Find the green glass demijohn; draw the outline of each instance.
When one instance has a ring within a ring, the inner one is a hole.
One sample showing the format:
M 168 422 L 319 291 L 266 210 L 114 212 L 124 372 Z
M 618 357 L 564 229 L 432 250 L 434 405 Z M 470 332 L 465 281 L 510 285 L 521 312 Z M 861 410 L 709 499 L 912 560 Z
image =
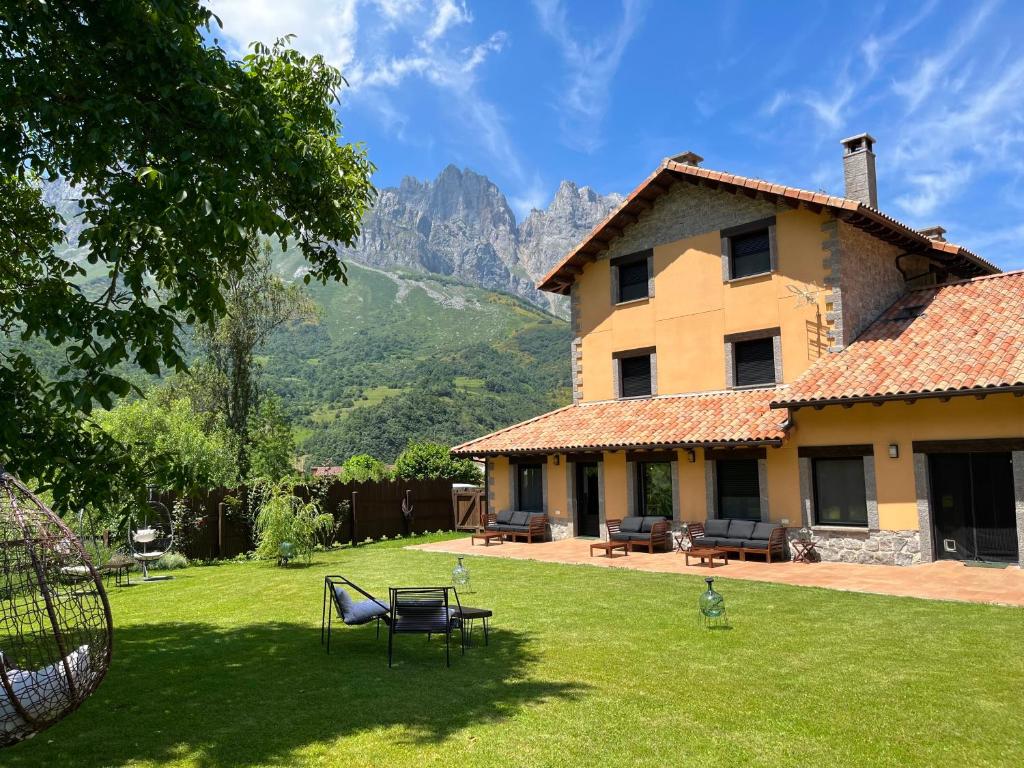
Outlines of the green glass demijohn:
M 724 624 L 726 620 L 726 610 L 724 597 L 713 589 L 713 577 L 706 577 L 707 590 L 701 595 L 698 602 L 699 612 L 705 625 L 713 625 Z
M 469 592 L 470 582 L 470 576 L 468 568 L 463 564 L 463 557 L 458 557 L 458 561 L 452 572 L 452 584 L 458 590 L 465 592 Z
M 292 542 L 284 541 L 280 543 L 278 550 L 279 558 L 279 563 L 286 565 L 297 556 L 297 548 Z

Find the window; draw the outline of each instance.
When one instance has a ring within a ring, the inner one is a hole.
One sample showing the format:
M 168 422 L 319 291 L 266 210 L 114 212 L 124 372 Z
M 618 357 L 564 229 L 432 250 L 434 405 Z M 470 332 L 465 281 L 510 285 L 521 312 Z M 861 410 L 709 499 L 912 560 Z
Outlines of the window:
M 613 302 L 620 303 L 632 301 L 649 297 L 650 273 L 652 251 L 649 250 L 616 258 L 611 262 L 614 273 L 613 282 L 614 289 Z
M 673 517 L 673 496 L 672 485 L 671 462 L 636 462 L 636 505 L 635 514 L 639 516 L 663 516 L 670 519 Z
M 867 526 L 867 506 L 864 467 L 864 459 L 860 457 L 846 457 L 844 458 L 817 458 L 813 460 L 814 503 L 816 524 L 825 525 Z
M 774 337 L 733 342 L 734 368 L 734 386 L 740 387 L 775 384 L 776 380 L 774 345 Z
M 652 357 L 650 353 L 634 354 L 624 355 L 617 359 L 619 380 L 619 397 L 625 398 L 634 397 L 648 397 L 653 394 L 652 377 Z
M 718 506 L 718 517 L 725 519 L 738 519 L 757 520 L 761 519 L 758 459 L 729 459 L 715 461 L 715 467 L 717 478 Z
M 729 280 L 733 280 L 771 272 L 775 267 L 775 248 L 774 235 L 775 219 L 772 217 L 722 231 L 723 278 Z
M 541 463 L 516 464 L 517 478 L 517 509 L 527 511 L 543 511 L 543 471 Z

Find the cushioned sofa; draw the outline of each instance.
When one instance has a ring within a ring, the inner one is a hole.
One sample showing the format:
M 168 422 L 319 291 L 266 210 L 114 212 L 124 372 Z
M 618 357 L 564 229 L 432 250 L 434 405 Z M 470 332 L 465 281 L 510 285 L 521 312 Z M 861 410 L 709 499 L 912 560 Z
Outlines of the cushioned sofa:
M 613 541 L 627 541 L 627 550 L 632 551 L 636 548 L 642 547 L 652 554 L 656 548 L 665 549 L 669 542 L 668 532 L 669 528 L 668 520 L 661 516 L 633 516 L 620 519 L 610 519 L 606 521 L 609 533 L 609 538 Z
M 707 519 L 704 524 L 694 523 L 688 524 L 688 533 L 693 546 L 713 547 L 728 552 L 737 552 L 744 561 L 747 555 L 752 553 L 765 555 L 768 563 L 772 562 L 773 556 L 777 559 L 785 559 L 785 530 L 780 524 L 747 520 Z
M 546 513 L 515 510 L 505 510 L 495 514 L 489 514 L 486 530 L 503 532 L 505 538 L 514 539 L 518 537 L 525 538 L 528 544 L 535 540 L 544 541 L 547 536 L 548 519 Z

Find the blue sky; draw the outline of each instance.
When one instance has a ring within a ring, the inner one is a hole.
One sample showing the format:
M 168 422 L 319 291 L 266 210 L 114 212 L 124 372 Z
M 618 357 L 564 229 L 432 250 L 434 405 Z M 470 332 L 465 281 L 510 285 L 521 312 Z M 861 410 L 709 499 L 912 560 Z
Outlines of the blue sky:
M 321 53 L 350 79 L 339 110 L 347 139 L 364 141 L 379 170 L 374 182 L 388 187 L 407 175 L 431 179 L 449 162 L 486 174 L 503 189 L 518 215 L 547 204 L 562 178 L 591 186 L 599 191 L 628 193 L 666 156 L 692 149 L 705 157 L 706 167 L 842 194 L 840 138 L 868 130 L 876 137 L 880 207 L 914 227 L 943 225 L 951 238 L 1007 268 L 1024 268 L 1024 95 L 1024 2 L 802 2 L 606 0 L 489 0 L 209 0 L 224 22 L 225 45 L 239 51 L 249 42 L 294 32 L 300 50 Z

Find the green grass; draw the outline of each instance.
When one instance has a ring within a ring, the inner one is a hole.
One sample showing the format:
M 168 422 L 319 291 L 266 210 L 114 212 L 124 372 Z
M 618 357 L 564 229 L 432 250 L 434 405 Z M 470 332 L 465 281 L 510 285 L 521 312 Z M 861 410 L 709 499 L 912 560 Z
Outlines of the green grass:
M 174 571 L 174 580 L 111 590 L 116 629 L 113 666 L 99 691 L 73 716 L 40 736 L 3 753 L 2 764 L 11 768 L 77 766 L 531 766 L 799 765 L 804 766 L 1012 766 L 1024 762 L 1024 657 L 1021 653 L 1024 610 L 866 595 L 719 579 L 733 628 L 714 631 L 699 626 L 694 607 L 704 584 L 699 577 L 470 557 L 474 593 L 463 602 L 495 609 L 490 647 L 478 644 L 445 669 L 441 642 L 415 637 L 398 638 L 395 669 L 386 668 L 386 638 L 375 639 L 373 627 L 337 628 L 331 656 L 319 646 L 321 581 L 325 574 L 342 573 L 382 596 L 388 585 L 442 584 L 451 576 L 452 556 L 403 550 L 399 541 L 318 555 L 312 566 L 283 570 L 260 562 Z

